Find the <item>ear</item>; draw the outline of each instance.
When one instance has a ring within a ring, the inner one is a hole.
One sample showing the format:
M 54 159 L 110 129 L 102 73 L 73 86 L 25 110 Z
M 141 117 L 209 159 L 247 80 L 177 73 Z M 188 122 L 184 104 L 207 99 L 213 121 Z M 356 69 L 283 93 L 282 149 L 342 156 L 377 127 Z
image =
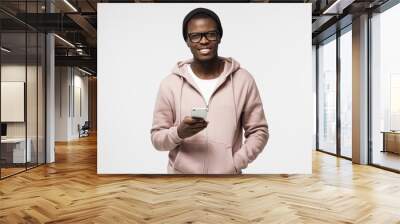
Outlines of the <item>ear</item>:
M 190 49 L 190 41 L 188 37 L 186 40 L 186 44 Z
M 222 38 L 220 34 L 218 32 L 218 36 L 217 43 L 220 44 Z

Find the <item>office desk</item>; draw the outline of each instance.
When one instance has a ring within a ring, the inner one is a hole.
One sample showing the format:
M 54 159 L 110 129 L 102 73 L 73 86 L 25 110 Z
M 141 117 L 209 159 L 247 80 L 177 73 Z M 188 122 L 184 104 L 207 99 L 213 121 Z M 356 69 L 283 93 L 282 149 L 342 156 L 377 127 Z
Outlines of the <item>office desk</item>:
M 383 152 L 390 152 L 400 154 L 400 133 L 399 131 L 395 132 L 389 131 L 385 131 L 380 133 L 383 133 Z
M 25 138 L 7 138 L 5 139 L 1 139 L 1 154 L 2 160 L 5 160 L 5 163 L 20 163 L 31 162 L 31 148 L 32 142 L 30 138 L 26 139 L 28 143 L 25 152 Z

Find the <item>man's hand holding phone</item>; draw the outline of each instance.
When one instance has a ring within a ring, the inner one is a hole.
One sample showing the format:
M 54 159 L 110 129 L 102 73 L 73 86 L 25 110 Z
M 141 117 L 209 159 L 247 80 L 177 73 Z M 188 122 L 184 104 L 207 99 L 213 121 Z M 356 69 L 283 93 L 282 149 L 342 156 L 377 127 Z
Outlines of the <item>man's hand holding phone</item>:
M 179 137 L 183 139 L 189 137 L 190 137 L 196 134 L 207 127 L 208 123 L 209 122 L 205 121 L 203 118 L 192 117 L 186 116 L 182 122 L 180 124 L 177 129 Z

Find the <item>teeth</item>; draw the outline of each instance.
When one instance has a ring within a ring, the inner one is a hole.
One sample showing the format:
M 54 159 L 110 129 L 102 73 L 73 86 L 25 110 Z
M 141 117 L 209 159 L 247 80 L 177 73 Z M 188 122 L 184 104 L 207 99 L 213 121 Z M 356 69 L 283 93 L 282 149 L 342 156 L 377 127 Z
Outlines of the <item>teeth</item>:
M 210 51 L 210 49 L 202 49 L 201 48 L 200 53 L 205 54 L 209 53 Z

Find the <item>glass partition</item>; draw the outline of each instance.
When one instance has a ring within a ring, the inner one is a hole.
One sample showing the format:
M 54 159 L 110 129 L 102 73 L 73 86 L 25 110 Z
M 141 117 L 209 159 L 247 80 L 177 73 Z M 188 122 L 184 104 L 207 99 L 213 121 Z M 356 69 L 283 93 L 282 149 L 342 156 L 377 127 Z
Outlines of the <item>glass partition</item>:
M 39 150 L 39 142 L 40 137 L 39 132 L 39 109 L 43 104 L 43 100 L 39 102 L 40 97 L 39 90 L 39 86 L 43 89 L 40 89 L 43 94 L 45 86 L 39 84 L 39 81 L 43 81 L 43 79 L 39 79 L 43 70 L 42 71 L 43 56 L 45 53 L 43 47 L 44 35 L 34 29 L 29 29 L 29 26 L 27 29 L 27 79 L 27 140 L 28 144 L 31 149 L 31 161 L 27 165 L 28 168 L 34 167 L 39 164 L 39 158 L 41 158 L 44 150 Z M 27 2 L 26 12 L 33 14 L 43 13 L 44 11 L 45 2 L 41 1 L 35 1 L 31 2 Z M 38 24 L 38 17 L 32 17 L 31 22 Z M 42 118 L 41 122 L 45 122 Z M 44 149 L 44 145 L 40 145 Z M 41 110 L 43 115 L 44 110 Z
M 36 32 L 28 32 L 27 35 L 27 83 L 27 97 L 26 101 L 27 107 L 26 106 L 27 114 L 27 150 L 30 151 L 30 161 L 28 161 L 27 166 L 28 168 L 33 167 L 37 165 L 37 161 L 38 153 L 37 155 L 38 143 L 37 139 L 38 125 L 37 126 L 38 118 L 38 104 L 37 100 L 38 96 L 38 90 L 37 86 L 38 82 L 38 50 L 37 48 L 38 36 Z
M 2 136 L 0 149 L 1 153 L 2 168 L 1 172 L 2 178 L 26 170 L 26 162 L 31 162 L 31 150 L 27 151 L 26 138 L 26 82 L 27 69 L 26 62 L 27 51 L 26 44 L 26 32 L 10 33 L 3 33 L 1 35 L 1 45 L 2 49 L 1 64 L 1 104 L 0 108 L 1 112 Z
M 27 24 L 17 19 L 24 16 L 26 12 L 31 13 L 44 13 L 44 1 L 0 1 L 0 8 L 13 11 L 13 13 L 4 13 L 4 11 L 0 11 L 0 45 L 1 49 L 0 64 L 0 79 L 1 83 L 0 88 L 1 92 L 0 103 L 1 138 L 0 151 L 0 177 L 1 179 L 39 165 L 45 163 L 45 61 L 46 57 L 45 46 L 46 42 L 44 33 L 29 25 L 30 21 Z M 38 18 L 33 15 L 32 19 Z
M 37 103 L 38 101 L 37 110 L 37 126 L 38 130 L 37 137 L 37 146 L 38 148 L 37 153 L 38 153 L 37 157 L 37 161 L 39 165 L 44 164 L 46 159 L 45 150 L 45 99 L 46 99 L 45 95 L 46 91 L 45 90 L 46 86 L 45 81 L 46 81 L 45 76 L 46 55 L 45 48 L 46 43 L 45 34 L 41 33 L 38 33 L 38 63 L 37 67 L 38 71 L 37 78 Z

